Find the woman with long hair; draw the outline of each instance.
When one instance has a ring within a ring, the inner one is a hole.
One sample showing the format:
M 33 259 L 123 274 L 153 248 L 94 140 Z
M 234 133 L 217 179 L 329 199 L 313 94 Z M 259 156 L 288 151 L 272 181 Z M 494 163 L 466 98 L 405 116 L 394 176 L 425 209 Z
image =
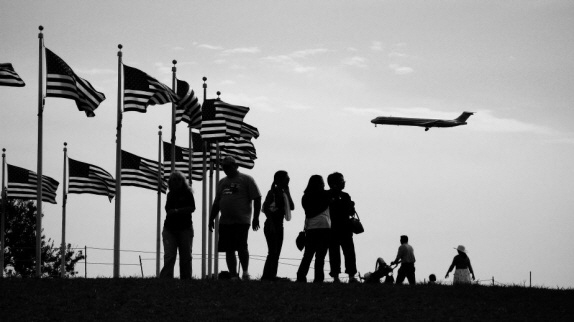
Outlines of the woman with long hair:
M 174 268 L 178 250 L 180 255 L 179 263 L 180 271 L 180 279 L 191 279 L 192 267 L 191 269 L 192 251 L 192 244 L 194 235 L 192 223 L 192 214 L 195 210 L 195 203 L 192 191 L 186 180 L 185 176 L 180 171 L 175 171 L 171 173 L 168 182 L 168 186 L 169 190 L 165 206 L 166 216 L 162 233 L 164 250 L 164 266 L 161 271 L 160 277 L 165 278 L 174 278 Z
M 306 276 L 309 270 L 312 259 L 315 255 L 314 283 L 322 283 L 324 280 L 324 264 L 329 244 L 331 223 L 329 211 L 330 197 L 329 193 L 325 189 L 324 179 L 319 175 L 313 175 L 310 178 L 302 199 L 302 205 L 304 209 L 306 218 L 305 221 L 305 230 L 306 234 L 304 254 L 297 273 L 297 282 L 307 282 Z
M 287 172 L 283 170 L 280 170 L 275 173 L 273 182 L 263 204 L 262 210 L 267 218 L 264 224 L 264 233 L 268 247 L 268 253 L 264 267 L 263 274 L 261 278 L 263 280 L 273 281 L 277 279 L 277 275 L 279 259 L 281 252 L 284 236 L 284 230 L 283 225 L 284 219 L 290 220 L 291 216 L 291 211 L 294 210 L 294 204 L 289 191 L 289 183 L 290 179 Z

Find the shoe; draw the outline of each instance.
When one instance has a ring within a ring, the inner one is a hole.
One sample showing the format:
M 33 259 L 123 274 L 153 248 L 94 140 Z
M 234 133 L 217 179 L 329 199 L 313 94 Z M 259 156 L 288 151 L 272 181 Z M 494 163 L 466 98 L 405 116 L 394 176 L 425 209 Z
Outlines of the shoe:
M 359 280 L 354 277 L 349 277 L 348 282 L 349 283 L 359 283 Z
M 341 282 L 339 278 L 340 277 L 334 277 L 333 279 L 333 283 L 340 283 Z
M 243 281 L 247 281 L 251 280 L 250 274 L 248 273 L 243 273 L 242 278 Z

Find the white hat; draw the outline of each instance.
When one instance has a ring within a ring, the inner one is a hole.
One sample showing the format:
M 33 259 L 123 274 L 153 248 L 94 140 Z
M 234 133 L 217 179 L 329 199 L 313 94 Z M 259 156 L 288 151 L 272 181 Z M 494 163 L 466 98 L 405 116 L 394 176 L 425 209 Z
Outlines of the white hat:
M 468 253 L 467 252 L 465 248 L 465 246 L 461 245 L 460 245 L 456 248 L 454 248 L 458 251 L 460 251 L 464 253 Z

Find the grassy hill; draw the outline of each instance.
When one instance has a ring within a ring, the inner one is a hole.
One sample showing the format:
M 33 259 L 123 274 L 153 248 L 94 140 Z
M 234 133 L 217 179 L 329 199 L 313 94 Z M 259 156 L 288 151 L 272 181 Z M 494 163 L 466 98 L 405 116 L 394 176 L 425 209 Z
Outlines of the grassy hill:
M 4 322 L 11 321 L 72 321 L 111 320 L 150 321 L 253 320 L 257 321 L 280 320 L 364 321 L 385 320 L 471 320 L 475 321 L 500 320 L 574 321 L 574 290 L 469 285 L 462 287 L 439 285 L 398 286 L 363 284 L 303 284 L 291 282 L 230 281 L 135 279 L 79 279 L 0 279 L 0 320 Z

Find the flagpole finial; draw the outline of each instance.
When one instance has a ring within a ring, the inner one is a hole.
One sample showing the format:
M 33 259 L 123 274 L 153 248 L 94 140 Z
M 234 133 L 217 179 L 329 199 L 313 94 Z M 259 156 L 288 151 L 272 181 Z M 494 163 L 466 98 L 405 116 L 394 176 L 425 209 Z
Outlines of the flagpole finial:
M 118 44 L 118 48 L 121 50 L 123 47 L 121 44 Z
M 173 60 L 172 62 L 175 66 L 177 64 L 177 60 Z
M 204 76 L 202 79 L 205 83 L 207 81 L 207 77 Z
M 42 28 L 44 27 L 40 25 L 38 29 L 40 30 L 40 33 L 38 34 L 38 38 L 43 38 L 43 34 L 42 32 L 44 28 Z
M 40 31 L 43 31 L 44 27 L 43 29 L 43 26 L 40 25 L 39 28 Z
M 64 149 L 62 150 L 67 151 L 67 142 L 64 142 Z
M 220 97 L 221 93 L 220 91 L 216 91 L 218 92 L 216 93 L 218 97 L 217 96 L 218 101 L 220 99 L 219 95 Z

